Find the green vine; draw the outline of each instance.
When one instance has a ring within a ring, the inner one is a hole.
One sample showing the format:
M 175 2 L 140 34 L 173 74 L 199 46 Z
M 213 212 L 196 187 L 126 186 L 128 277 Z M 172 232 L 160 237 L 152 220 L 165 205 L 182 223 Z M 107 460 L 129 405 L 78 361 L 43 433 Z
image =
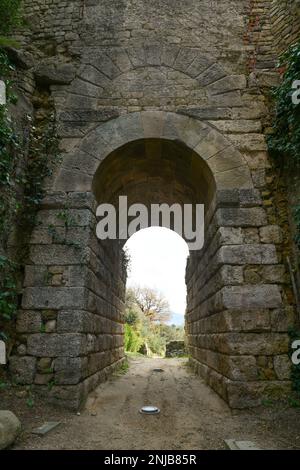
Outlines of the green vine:
M 15 45 L 17 44 L 12 39 L 7 37 L 15 27 L 22 25 L 24 22 L 21 13 L 21 6 L 22 0 L 0 0 L 0 46 Z
M 278 66 L 284 71 L 282 83 L 272 91 L 272 96 L 275 106 L 275 112 L 271 135 L 267 139 L 270 153 L 281 167 L 292 168 L 300 163 L 300 104 L 293 103 L 292 96 L 295 91 L 293 84 L 296 80 L 300 80 L 300 41 L 291 47 L 281 56 Z
M 17 73 L 14 66 L 9 59 L 6 50 L 1 47 L 8 44 L 13 45 L 11 39 L 7 37 L 15 27 L 22 24 L 20 10 L 21 0 L 0 0 L 0 79 L 4 81 L 6 88 L 6 105 L 0 105 L 0 339 L 6 340 L 8 352 L 13 347 L 15 332 L 14 323 L 19 303 L 19 296 L 22 278 L 22 271 L 26 259 L 29 238 L 35 222 L 36 213 L 43 196 L 43 180 L 51 174 L 51 169 L 58 156 L 58 142 L 56 133 L 55 118 L 48 90 L 37 90 L 37 106 L 47 110 L 34 119 L 30 116 L 26 116 L 21 120 L 14 117 L 14 106 L 17 102 L 17 98 L 13 91 L 14 80 Z M 14 227 L 14 238 L 18 243 L 18 247 L 14 251 L 13 260 L 8 253 L 8 242 L 11 235 L 11 227 Z
M 274 117 L 271 134 L 267 137 L 268 146 L 270 154 L 273 158 L 276 166 L 282 171 L 286 172 L 287 176 L 292 173 L 299 172 L 300 166 L 300 106 L 293 98 L 296 94 L 295 82 L 300 80 L 300 41 L 292 46 L 280 57 L 278 66 L 283 75 L 280 85 L 273 90 L 272 95 L 274 106 Z M 293 406 L 299 405 L 300 391 L 300 365 L 296 365 L 292 364 L 291 375 L 292 387 L 298 397 Z M 298 203 L 292 209 L 293 216 L 295 224 L 295 243 L 300 250 L 300 204 Z M 296 339 L 300 339 L 300 332 L 295 328 L 290 328 L 289 333 L 291 345 Z M 291 359 L 293 352 L 292 347 L 290 346 L 289 354 Z M 297 91 L 297 96 L 299 99 L 299 94 Z

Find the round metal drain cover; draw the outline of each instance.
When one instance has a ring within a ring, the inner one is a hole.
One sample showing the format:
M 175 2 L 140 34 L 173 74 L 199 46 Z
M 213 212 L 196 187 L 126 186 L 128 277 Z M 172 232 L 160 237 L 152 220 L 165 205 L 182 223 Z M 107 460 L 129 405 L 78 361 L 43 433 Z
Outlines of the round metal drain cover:
M 160 413 L 160 409 L 154 406 L 145 406 L 140 409 L 140 413 L 149 415 L 158 414 Z
M 164 370 L 160 368 L 157 368 L 153 369 L 153 372 L 159 372 L 160 373 L 164 372 Z

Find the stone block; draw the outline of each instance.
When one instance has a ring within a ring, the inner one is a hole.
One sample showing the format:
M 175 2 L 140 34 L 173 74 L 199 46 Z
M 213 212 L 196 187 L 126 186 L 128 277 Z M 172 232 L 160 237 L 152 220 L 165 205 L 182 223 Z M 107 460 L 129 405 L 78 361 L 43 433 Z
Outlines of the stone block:
M 59 385 L 71 385 L 79 383 L 87 374 L 88 370 L 88 357 L 60 357 L 55 359 L 54 363 L 55 377 L 55 383 Z
M 248 245 L 240 245 L 222 246 L 218 253 L 218 262 L 225 264 L 239 265 L 250 264 L 255 265 L 274 264 L 278 262 L 277 257 L 276 250 L 274 245 L 258 245 L 250 244 Z
M 25 311 L 19 311 L 18 314 L 17 318 L 16 329 L 18 333 L 36 333 L 41 331 L 42 323 L 41 313 L 37 311 L 23 310 Z
M 280 291 L 278 285 L 269 285 L 254 285 L 232 286 L 226 286 L 221 291 L 221 305 L 226 308 L 231 309 L 243 309 L 248 310 L 253 309 L 276 308 L 280 307 L 282 305 L 282 301 Z
M 292 362 L 288 355 L 287 354 L 285 355 L 275 356 L 274 359 L 274 369 L 278 379 L 281 380 L 289 380 L 291 377 L 291 372 Z
M 23 295 L 22 306 L 27 309 L 35 308 L 38 309 L 53 309 L 58 310 L 70 308 L 84 308 L 86 301 L 87 294 L 85 288 L 73 287 L 34 287 L 32 288 L 26 288 Z
M 227 137 L 239 150 L 244 151 L 267 151 L 267 146 L 264 134 L 253 133 L 251 134 L 246 134 L 242 135 L 236 134 L 228 134 Z
M 12 445 L 21 431 L 21 424 L 18 418 L 11 412 L 7 410 L 0 410 L 0 450 L 5 449 Z
M 284 332 L 288 331 L 288 329 L 294 325 L 295 317 L 295 312 L 293 306 L 285 306 L 287 307 L 278 308 L 274 309 L 271 313 L 271 322 L 272 330 L 275 331 L 280 332 Z
M 28 341 L 28 354 L 39 357 L 57 357 L 59 356 L 74 357 L 86 354 L 86 339 L 85 335 L 76 333 L 62 334 L 54 334 L 34 334 L 29 336 Z
M 235 333 L 225 333 L 221 335 L 216 334 L 210 339 L 213 343 L 212 345 L 216 351 L 226 354 L 241 355 L 266 355 L 283 354 L 287 353 L 289 346 L 289 339 L 287 334 L 275 333 Z
M 280 227 L 276 225 L 270 225 L 268 226 L 262 227 L 259 229 L 260 239 L 262 243 L 263 243 L 270 244 L 268 243 L 280 244 L 282 241 L 282 233 Z
M 66 84 L 70 84 L 75 77 L 76 69 L 72 64 L 47 64 L 39 63 L 34 70 L 34 74 L 36 79 L 38 83 L 45 85 L 49 85 L 60 84 L 58 85 Z
M 243 75 L 236 75 L 234 76 L 227 76 L 207 86 L 207 90 L 213 95 L 230 92 L 231 91 L 237 90 L 241 90 L 246 88 L 247 82 L 246 77 Z
M 244 240 L 243 233 L 241 228 L 229 227 L 220 227 L 218 231 L 219 241 L 220 239 L 220 244 L 225 245 L 238 245 L 242 244 Z
M 262 226 L 266 224 L 267 218 L 266 213 L 264 209 L 260 207 L 254 207 L 252 208 L 222 208 L 218 209 L 216 213 L 216 218 L 217 222 L 220 226 L 229 227 L 227 226 L 236 227 L 257 227 Z
M 34 380 L 36 369 L 36 358 L 28 356 L 16 357 L 18 356 L 12 356 L 9 361 L 9 366 L 10 372 L 18 384 L 23 385 L 32 384 Z M 32 354 L 29 351 L 28 354 Z
M 226 74 L 221 66 L 215 63 L 208 68 L 199 75 L 196 78 L 198 82 L 201 87 L 204 87 L 220 80 L 226 76 Z
M 52 371 L 53 359 L 44 357 L 45 358 L 40 358 L 37 362 L 37 371 L 40 373 L 49 373 L 49 371 Z
M 228 380 L 227 385 L 228 403 L 231 408 L 240 409 L 245 409 L 260 406 L 262 405 L 264 400 L 283 398 L 290 393 L 290 382 L 286 381 L 239 382 L 229 381 Z

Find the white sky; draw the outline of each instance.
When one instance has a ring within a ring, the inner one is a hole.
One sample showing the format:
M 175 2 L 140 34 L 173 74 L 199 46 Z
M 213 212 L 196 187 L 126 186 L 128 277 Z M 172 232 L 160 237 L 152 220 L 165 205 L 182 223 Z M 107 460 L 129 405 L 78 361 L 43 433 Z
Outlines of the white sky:
M 130 238 L 125 245 L 131 257 L 131 266 L 128 279 L 127 286 L 140 285 L 155 288 L 162 292 L 168 301 L 173 312 L 184 315 L 186 304 L 186 297 L 185 274 L 186 260 L 189 253 L 187 245 L 183 239 L 177 234 L 169 229 L 158 227 L 150 227 L 150 228 L 139 231 Z

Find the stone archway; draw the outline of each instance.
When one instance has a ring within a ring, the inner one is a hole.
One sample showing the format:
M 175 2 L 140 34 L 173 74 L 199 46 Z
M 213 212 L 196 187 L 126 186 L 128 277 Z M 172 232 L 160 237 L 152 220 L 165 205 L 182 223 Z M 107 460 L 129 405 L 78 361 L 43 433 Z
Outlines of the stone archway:
M 210 124 L 174 113 L 146 111 L 124 115 L 100 125 L 86 135 L 75 149 L 66 154 L 43 202 L 31 241 L 30 258 L 26 270 L 22 310 L 19 314 L 17 327 L 27 350 L 11 359 L 11 370 L 20 383 L 35 384 L 40 393 L 46 393 L 51 400 L 72 408 L 78 408 L 89 392 L 123 361 L 123 310 L 126 276 L 118 243 L 100 243 L 95 235 L 97 185 L 104 185 L 107 174 L 122 182 L 120 190 L 127 190 L 145 177 L 156 179 L 159 188 L 164 187 L 168 173 L 170 188 L 176 184 L 185 197 L 204 198 L 207 206 L 206 219 L 206 240 L 204 248 L 190 257 L 186 277 L 188 292 L 187 327 L 190 355 L 196 371 L 233 407 L 238 408 L 259 404 L 262 397 L 269 393 L 280 393 L 289 386 L 284 370 L 288 341 L 285 329 L 280 323 L 282 300 L 278 274 L 281 269 L 273 240 L 275 226 L 269 227 L 259 193 L 253 186 L 250 172 L 242 154 L 218 131 Z M 170 166 L 147 166 L 147 156 L 156 154 L 159 146 L 163 160 L 167 155 L 174 165 L 169 175 Z M 133 170 L 132 163 L 137 153 L 144 161 Z M 205 190 L 199 192 L 199 181 Z M 127 168 L 126 159 L 131 163 Z

